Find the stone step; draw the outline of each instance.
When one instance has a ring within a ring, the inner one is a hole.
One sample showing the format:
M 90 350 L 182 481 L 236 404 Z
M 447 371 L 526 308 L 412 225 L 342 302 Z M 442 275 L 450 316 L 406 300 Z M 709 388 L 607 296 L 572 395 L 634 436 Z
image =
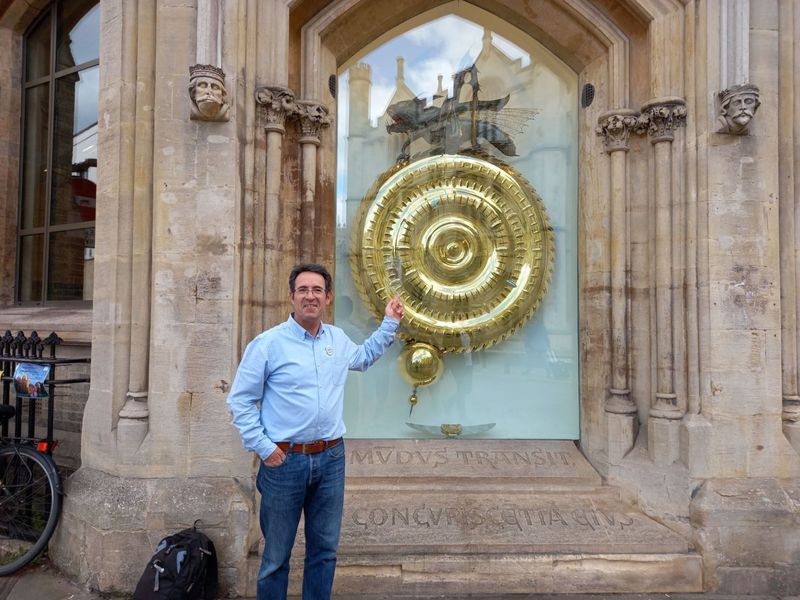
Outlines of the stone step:
M 648 553 L 687 553 L 689 544 L 682 537 L 616 498 L 612 490 L 577 491 L 573 493 L 507 490 L 503 492 L 446 491 L 433 488 L 427 490 L 359 490 L 346 494 L 340 547 L 343 554 L 375 554 L 389 552 L 409 554 L 528 553 Z
M 481 492 L 443 491 L 437 488 L 426 491 L 361 489 L 346 496 L 335 588 L 336 594 L 408 594 L 419 597 L 463 597 L 466 593 L 484 596 L 531 593 L 603 593 L 702 592 L 702 557 L 690 551 L 687 540 L 620 501 L 614 489 L 602 488 L 590 491 Z M 304 542 L 301 529 L 293 555 L 290 592 L 300 594 Z
M 651 519 L 622 499 L 619 489 L 607 486 L 572 441 L 483 440 L 445 439 L 440 440 L 348 440 L 346 493 L 335 588 L 336 594 L 403 594 L 420 597 L 538 593 L 578 593 L 690 592 L 702 590 L 702 560 L 681 536 Z M 292 559 L 290 593 L 300 594 L 304 544 L 302 522 Z M 254 556 L 250 568 L 252 589 L 259 564 Z
M 558 594 L 577 593 L 586 594 L 651 593 L 662 592 L 685 593 L 702 591 L 702 560 L 697 554 L 536 554 L 515 553 L 501 555 L 497 554 L 384 556 L 376 557 L 343 555 L 338 562 L 333 596 L 344 594 L 359 595 L 370 594 L 371 598 L 390 597 L 393 593 L 418 598 L 447 597 L 457 598 L 472 597 L 488 598 L 515 594 Z M 303 564 L 293 565 L 290 588 L 291 593 L 300 593 L 299 575 Z

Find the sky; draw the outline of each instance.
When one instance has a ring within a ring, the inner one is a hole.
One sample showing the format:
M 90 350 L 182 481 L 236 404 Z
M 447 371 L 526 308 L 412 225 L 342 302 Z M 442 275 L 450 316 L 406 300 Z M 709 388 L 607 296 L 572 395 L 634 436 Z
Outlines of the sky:
M 70 51 L 76 65 L 95 59 L 99 56 L 99 24 L 100 8 L 98 4 L 83 17 L 69 33 Z M 80 81 L 77 86 L 74 121 L 74 133 L 78 133 L 97 122 L 97 117 L 99 93 L 99 66 L 80 72 Z
M 452 93 L 452 75 L 458 71 L 470 66 L 476 59 L 482 47 L 483 27 L 455 15 L 448 15 L 413 29 L 390 41 L 358 60 L 372 66 L 372 86 L 370 116 L 373 123 L 383 114 L 395 88 L 396 60 L 401 55 L 405 60 L 405 82 L 419 97 L 430 98 L 436 90 L 438 75 L 443 75 L 443 86 Z M 521 59 L 523 66 L 530 62 L 528 53 L 493 32 L 493 44 L 511 59 Z
M 404 76 L 406 84 L 418 97 L 430 99 L 437 89 L 438 75 L 443 75 L 443 87 L 452 93 L 452 74 L 473 64 L 482 47 L 483 27 L 454 15 L 447 15 L 408 31 L 382 45 L 357 61 L 372 66 L 372 82 L 370 102 L 370 118 L 374 126 L 384 112 L 395 89 L 396 59 L 401 56 L 405 59 Z M 345 150 L 347 141 L 349 96 L 348 91 L 348 72 L 340 74 L 338 112 L 338 129 L 339 157 L 337 183 L 337 195 L 344 199 L 346 187 L 346 171 Z M 492 44 L 511 59 L 520 59 L 523 67 L 530 63 L 530 54 L 493 32 Z

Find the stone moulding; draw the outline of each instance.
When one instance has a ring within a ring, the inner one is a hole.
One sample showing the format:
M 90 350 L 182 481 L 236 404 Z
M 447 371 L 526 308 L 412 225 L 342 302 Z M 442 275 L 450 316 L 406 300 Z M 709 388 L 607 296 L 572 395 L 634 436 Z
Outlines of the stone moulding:
M 294 92 L 286 87 L 278 85 L 268 85 L 257 88 L 255 94 L 256 101 L 259 106 L 258 115 L 258 125 L 269 131 L 274 131 L 284 134 L 286 118 L 296 112 L 296 102 Z
M 294 114 L 298 118 L 301 131 L 300 143 L 310 143 L 319 146 L 320 142 L 319 136 L 322 128 L 329 126 L 331 121 L 327 107 L 316 101 L 312 100 L 297 100 Z
M 783 400 L 783 405 L 782 420 L 788 424 L 795 424 L 800 423 L 800 396 L 794 395 L 784 395 Z
M 191 104 L 191 119 L 196 120 L 216 122 L 223 122 L 229 120 L 230 105 L 228 101 L 228 95 L 225 85 L 225 72 L 220 68 L 212 65 L 196 64 L 189 67 L 190 78 L 188 87 Z
M 606 152 L 610 153 L 616 151 L 628 151 L 630 134 L 636 130 L 640 115 L 637 111 L 630 109 L 618 109 L 616 110 L 608 111 L 600 115 L 596 129 L 596 133 L 604 138 Z
M 322 129 L 330 125 L 331 121 L 328 108 L 318 101 L 312 100 L 297 99 L 294 92 L 289 88 L 278 85 L 268 85 L 257 88 L 255 96 L 259 109 L 258 113 L 259 119 L 258 125 L 269 131 L 275 131 L 284 134 L 287 120 L 297 120 L 301 133 L 300 144 L 310 143 L 319 146 L 320 142 L 319 136 Z
M 637 412 L 637 407 L 630 396 L 630 389 L 623 389 L 609 388 L 609 398 L 606 404 L 606 412 L 617 414 L 629 415 Z
M 636 128 L 636 133 L 647 133 L 652 144 L 664 141 L 672 141 L 674 137 L 674 130 L 686 125 L 687 111 L 684 99 L 675 97 L 657 98 L 643 104 Z

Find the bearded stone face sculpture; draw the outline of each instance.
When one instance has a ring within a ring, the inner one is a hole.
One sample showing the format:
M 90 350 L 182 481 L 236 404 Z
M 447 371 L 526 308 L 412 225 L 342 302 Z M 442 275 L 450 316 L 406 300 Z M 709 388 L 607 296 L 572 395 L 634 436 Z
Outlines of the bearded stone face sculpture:
M 216 121 L 227 121 L 230 107 L 228 103 L 227 94 L 224 83 L 225 74 L 220 68 L 209 65 L 198 65 L 190 66 L 190 76 L 189 91 L 192 104 L 192 111 L 191 118 L 195 120 Z
M 720 125 L 720 132 L 738 135 L 744 135 L 748 133 L 750 124 L 760 104 L 758 87 L 752 84 L 743 84 L 734 86 L 719 93 L 719 114 L 718 121 Z

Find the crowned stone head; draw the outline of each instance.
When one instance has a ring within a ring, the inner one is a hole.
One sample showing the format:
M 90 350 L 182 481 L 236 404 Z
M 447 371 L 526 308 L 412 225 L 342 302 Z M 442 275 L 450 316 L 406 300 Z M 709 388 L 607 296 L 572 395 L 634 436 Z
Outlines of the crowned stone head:
M 719 106 L 719 116 L 720 132 L 738 135 L 747 134 L 749 126 L 760 104 L 759 95 L 759 88 L 753 84 L 745 83 L 745 84 L 732 86 L 718 94 Z
M 190 67 L 190 74 L 189 91 L 192 103 L 192 119 L 211 121 L 227 121 L 229 108 L 227 92 L 225 86 L 225 75 L 223 69 L 210 65 L 198 64 Z

